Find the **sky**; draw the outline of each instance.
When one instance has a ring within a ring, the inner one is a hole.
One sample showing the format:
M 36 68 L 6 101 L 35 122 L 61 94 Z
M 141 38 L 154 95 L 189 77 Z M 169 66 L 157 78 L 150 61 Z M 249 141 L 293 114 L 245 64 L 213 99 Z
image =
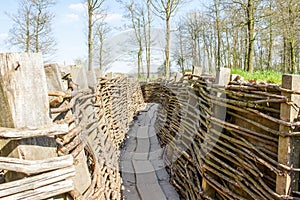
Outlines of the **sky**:
M 57 0 L 52 10 L 55 15 L 52 26 L 54 37 L 57 43 L 55 54 L 51 60 L 51 62 L 61 64 L 74 64 L 75 59 L 79 59 L 83 60 L 87 58 L 87 25 L 86 8 L 84 5 L 85 0 Z M 120 30 L 124 23 L 128 23 L 128 21 L 123 18 L 124 10 L 121 5 L 114 0 L 105 0 L 104 7 L 107 11 L 106 23 L 113 29 L 107 39 L 107 43 L 114 58 L 110 61 L 111 71 L 115 70 L 117 72 L 125 68 L 119 65 L 124 65 L 124 61 L 121 61 L 120 57 L 127 57 L 127 60 L 131 60 L 131 65 L 136 65 L 131 57 L 129 59 L 125 52 L 128 48 L 132 48 L 131 51 L 134 51 L 134 47 L 128 47 L 125 38 L 134 33 L 129 30 Z M 17 50 L 9 47 L 6 43 L 10 28 L 12 28 L 12 20 L 4 13 L 16 14 L 18 9 L 18 0 L 0 0 L 0 53 L 12 52 Z M 164 28 L 163 23 L 160 19 L 156 18 L 154 19 L 156 36 L 155 35 L 156 45 L 153 49 L 159 54 L 163 53 L 161 50 L 163 47 L 163 35 Z M 200 0 L 189 0 L 189 3 L 184 4 L 176 16 L 178 17 L 191 10 L 202 10 L 203 4 Z M 127 69 L 127 71 L 133 69 Z

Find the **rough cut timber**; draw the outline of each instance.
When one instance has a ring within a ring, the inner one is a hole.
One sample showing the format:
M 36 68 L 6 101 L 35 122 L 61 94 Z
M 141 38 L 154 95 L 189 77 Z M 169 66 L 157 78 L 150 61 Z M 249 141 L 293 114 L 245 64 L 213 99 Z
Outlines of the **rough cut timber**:
M 49 65 L 45 65 L 44 67 L 46 75 L 48 90 L 51 91 L 61 91 L 66 90 L 63 87 L 63 85 L 60 72 L 59 70 L 59 66 L 56 64 L 47 64 Z
M 49 110 L 48 97 L 45 72 L 44 71 L 42 55 L 41 54 L 15 53 L 9 53 L 7 54 L 0 54 L 0 99 L 1 105 L 0 126 L 7 127 L 16 128 L 28 126 L 42 127 L 50 123 L 49 114 L 48 116 Z
M 0 54 L 0 108 L 1 112 L 0 119 L 0 127 L 12 128 L 35 127 L 43 128 L 51 126 L 51 121 L 49 115 L 49 103 L 46 77 L 43 64 L 42 54 L 28 53 L 8 53 L 6 54 Z M 0 147 L 1 151 L 0 156 L 6 157 L 21 158 L 27 160 L 42 160 L 57 156 L 56 142 L 53 138 L 45 137 L 36 137 L 19 140 L 0 139 Z M 23 177 L 25 175 L 12 172 L 8 172 L 6 175 L 6 181 L 16 180 Z

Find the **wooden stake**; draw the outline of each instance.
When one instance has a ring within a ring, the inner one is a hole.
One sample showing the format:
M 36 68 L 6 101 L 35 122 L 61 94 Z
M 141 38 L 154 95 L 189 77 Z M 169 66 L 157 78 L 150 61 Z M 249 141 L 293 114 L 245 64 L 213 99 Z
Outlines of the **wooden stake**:
M 278 146 L 278 162 L 284 165 L 290 166 L 293 164 L 291 158 L 291 149 L 292 151 L 291 137 L 284 137 L 280 136 Z M 276 184 L 276 192 L 281 195 L 288 195 L 290 191 L 292 181 L 291 180 L 291 174 L 285 174 L 281 175 L 277 175 Z M 286 103 L 282 103 L 280 110 L 280 119 L 289 122 L 294 122 L 295 119 L 297 119 L 299 108 L 294 107 L 291 105 Z M 282 87 L 287 89 L 299 91 L 300 89 L 300 75 L 282 75 Z M 300 97 L 299 95 L 283 92 L 282 94 L 290 99 L 290 100 L 300 106 Z M 284 125 L 280 125 L 279 130 L 281 132 L 289 132 L 289 133 L 293 131 L 291 127 L 288 127 Z M 298 166 L 293 166 L 296 167 Z

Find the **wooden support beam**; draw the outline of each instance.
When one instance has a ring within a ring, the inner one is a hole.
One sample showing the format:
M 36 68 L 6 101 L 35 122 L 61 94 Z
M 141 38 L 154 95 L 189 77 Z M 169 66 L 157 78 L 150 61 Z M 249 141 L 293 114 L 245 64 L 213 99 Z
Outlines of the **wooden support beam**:
M 0 127 L 0 138 L 4 138 L 17 140 L 20 139 L 37 137 L 44 136 L 51 137 L 57 135 L 67 134 L 69 130 L 68 125 L 66 124 L 53 124 L 53 125 L 49 127 L 39 128 L 28 127 L 20 128 L 10 128 Z
M 8 183 L 0 184 L 0 198 L 9 200 L 10 199 L 45 199 L 51 197 L 71 191 L 74 189 L 73 182 L 71 179 L 75 176 L 75 170 L 74 166 L 68 167 L 52 171 L 38 175 L 22 179 L 17 181 L 13 181 Z
M 291 137 L 284 137 L 280 136 L 278 146 L 278 162 L 284 165 L 291 166 L 293 165 L 291 155 L 292 148 Z M 281 195 L 288 195 L 290 191 L 292 182 L 291 175 L 290 173 L 286 173 L 282 175 L 277 175 L 276 182 L 276 192 Z M 292 105 L 293 104 L 282 103 L 280 110 L 280 116 L 281 120 L 288 122 L 293 122 L 298 118 L 299 108 Z M 300 75 L 282 75 L 282 87 L 286 89 L 300 91 Z M 291 101 L 299 106 L 300 104 L 300 95 L 283 92 L 281 94 L 289 98 Z M 290 133 L 293 132 L 292 127 L 288 127 L 284 125 L 280 125 L 279 130 L 281 132 L 286 132 Z M 292 167 L 297 167 L 296 165 Z
M 50 171 L 63 168 L 66 167 L 73 166 L 73 157 L 70 155 L 65 155 L 67 156 L 56 157 L 43 160 L 24 160 L 15 158 L 1 157 L 0 158 L 0 169 L 10 171 L 20 172 L 26 174 L 26 175 L 37 174 L 44 172 Z

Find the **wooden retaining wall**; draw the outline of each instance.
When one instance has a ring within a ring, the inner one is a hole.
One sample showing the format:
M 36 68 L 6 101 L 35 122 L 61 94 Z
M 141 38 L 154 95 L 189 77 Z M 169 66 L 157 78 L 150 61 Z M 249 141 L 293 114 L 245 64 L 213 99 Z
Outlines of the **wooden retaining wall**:
M 119 149 L 129 125 L 137 111 L 144 105 L 141 90 L 138 83 L 123 76 L 104 78 L 97 80 L 92 72 L 85 72 L 83 68 L 71 67 L 63 70 L 56 65 L 48 65 L 43 68 L 43 62 L 40 54 L 0 54 L 0 85 L 1 119 L 3 123 L 0 124 L 0 199 L 45 199 L 53 197 L 55 199 L 121 199 L 121 180 L 118 161 L 120 153 Z M 28 110 L 17 110 L 17 114 L 22 111 L 22 116 L 18 118 L 23 124 L 14 127 L 11 112 L 16 104 L 15 99 L 23 103 L 17 107 L 22 109 L 22 105 Z M 24 119 L 38 121 L 36 124 L 24 124 Z M 43 88 L 46 97 L 41 98 L 38 88 Z M 31 74 L 29 70 L 38 70 L 37 76 Z M 46 123 L 42 124 L 38 119 L 45 119 Z M 36 115 L 35 110 L 39 111 L 41 116 Z M 12 91 L 14 98 L 9 98 Z M 26 94 L 29 99 L 22 99 Z M 17 79 L 9 79 L 11 75 Z M 24 84 L 25 78 L 29 83 Z M 37 99 L 30 99 L 31 95 Z M 51 158 L 47 152 L 51 152 Z M 23 75 L 27 72 L 27 77 Z M 30 159 L 26 158 L 30 155 Z
M 255 84 L 236 82 L 231 82 L 225 86 L 216 85 L 212 77 L 198 76 L 189 75 L 179 82 L 144 83 L 142 89 L 145 101 L 159 103 L 160 107 L 155 128 L 162 144 L 166 146 L 164 158 L 170 172 L 173 185 L 177 188 L 184 199 L 271 199 L 299 199 L 299 135 L 300 77 L 295 75 L 284 75 L 282 87 L 270 84 Z

